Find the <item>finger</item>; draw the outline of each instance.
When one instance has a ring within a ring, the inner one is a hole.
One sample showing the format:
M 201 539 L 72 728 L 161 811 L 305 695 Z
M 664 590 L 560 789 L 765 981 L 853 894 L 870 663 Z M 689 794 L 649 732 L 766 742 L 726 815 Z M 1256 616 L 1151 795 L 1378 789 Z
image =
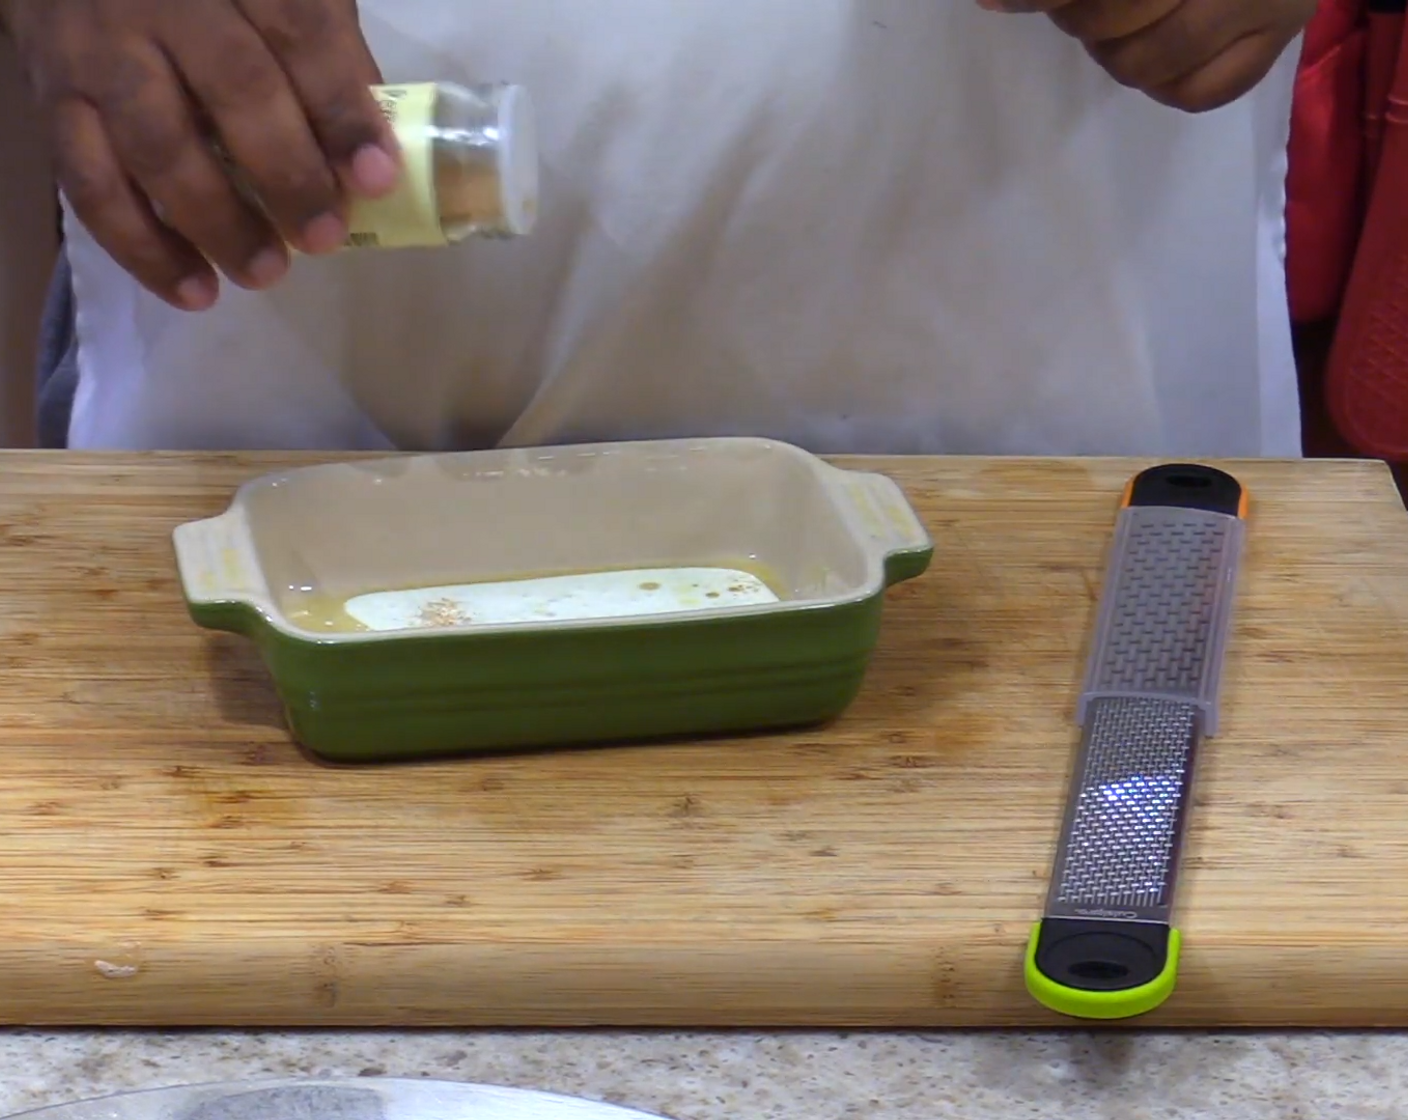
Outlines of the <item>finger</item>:
M 1067 34 L 1088 44 L 1126 38 L 1154 25 L 1171 16 L 1184 0 L 1141 0 L 1134 2 L 1127 0 L 1079 0 L 1079 2 L 1064 4 L 1050 12 L 1053 22 Z
M 96 103 L 119 163 L 150 200 L 157 213 L 237 284 L 254 289 L 266 288 L 281 279 L 288 266 L 287 248 L 265 217 L 238 195 L 231 181 L 196 126 L 195 117 L 179 80 L 155 44 L 143 44 L 115 50 L 111 70 L 96 80 Z
M 113 260 L 156 296 L 182 310 L 202 311 L 214 304 L 218 296 L 218 279 L 208 263 L 188 242 L 159 221 L 145 198 L 132 185 L 119 164 L 97 111 L 86 102 L 70 98 L 52 108 L 55 172 L 60 187 L 78 219 Z
M 1191 112 L 1204 112 L 1217 109 L 1236 101 L 1256 87 L 1269 73 L 1289 41 L 1283 42 L 1271 32 L 1243 37 L 1236 41 L 1201 68 L 1175 82 L 1149 90 L 1151 96 L 1162 103 Z
M 1256 30 L 1256 10 L 1227 4 L 1221 0 L 1183 0 L 1163 19 L 1125 38 L 1087 44 L 1094 56 L 1115 79 L 1126 85 L 1147 91 L 1174 85 L 1206 66 L 1240 39 Z
M 205 5 L 214 11 L 193 11 L 189 3 L 169 7 L 161 30 L 161 42 L 225 150 L 284 239 L 311 254 L 340 250 L 347 237 L 341 186 L 310 126 L 301 103 L 285 72 L 256 31 L 233 5 Z
M 400 173 L 398 144 L 368 87 L 380 83 L 379 70 L 362 35 L 354 0 L 237 0 L 242 9 L 281 64 L 298 95 L 315 136 L 349 190 L 376 198 L 394 189 Z
M 988 11 L 1009 14 L 1049 13 L 1079 0 L 977 0 L 979 7 Z

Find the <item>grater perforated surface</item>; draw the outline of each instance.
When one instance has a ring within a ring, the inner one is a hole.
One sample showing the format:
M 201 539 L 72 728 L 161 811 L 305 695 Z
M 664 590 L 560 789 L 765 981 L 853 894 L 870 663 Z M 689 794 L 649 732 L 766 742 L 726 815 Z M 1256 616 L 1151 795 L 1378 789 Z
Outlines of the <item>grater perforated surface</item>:
M 1127 510 L 1118 547 L 1118 567 L 1104 600 L 1098 646 L 1094 653 L 1087 689 L 1088 694 L 1139 693 L 1199 699 L 1208 685 L 1219 648 L 1217 622 L 1238 543 L 1236 520 L 1223 515 L 1178 508 L 1150 507 Z
M 1182 821 L 1191 780 L 1193 755 L 1199 736 L 1201 711 L 1196 703 L 1142 697 L 1100 699 L 1092 702 L 1074 782 L 1074 794 L 1058 855 L 1048 913 L 1068 916 L 1162 919 L 1170 909 Z

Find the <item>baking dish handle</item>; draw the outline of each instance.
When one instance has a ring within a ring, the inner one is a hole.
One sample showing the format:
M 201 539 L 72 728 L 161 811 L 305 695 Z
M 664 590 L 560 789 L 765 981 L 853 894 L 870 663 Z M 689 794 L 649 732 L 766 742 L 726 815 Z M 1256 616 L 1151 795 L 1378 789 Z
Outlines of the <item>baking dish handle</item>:
M 934 550 L 932 540 L 900 487 L 893 479 L 879 473 L 841 471 L 842 494 L 851 506 L 870 539 L 882 553 L 887 587 L 921 576 L 929 568 Z
M 219 516 L 178 526 L 172 534 L 178 569 L 189 611 L 196 624 L 208 629 L 242 633 L 267 597 L 267 588 L 260 572 L 244 512 L 238 507 L 233 507 Z

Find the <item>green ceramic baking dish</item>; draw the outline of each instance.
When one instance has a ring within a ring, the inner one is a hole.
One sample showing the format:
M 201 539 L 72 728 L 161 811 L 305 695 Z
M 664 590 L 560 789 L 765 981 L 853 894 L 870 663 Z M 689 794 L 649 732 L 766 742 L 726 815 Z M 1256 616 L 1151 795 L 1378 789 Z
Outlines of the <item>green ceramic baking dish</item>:
M 788 444 L 759 439 L 723 438 L 407 456 L 300 468 L 245 483 L 221 516 L 183 525 L 173 533 L 176 557 L 190 615 L 203 628 L 243 634 L 257 643 L 298 741 L 315 754 L 340 762 L 376 762 L 438 755 L 776 729 L 824 722 L 842 713 L 857 695 L 878 636 L 885 588 L 925 572 L 934 546 L 899 487 L 884 475 L 842 470 Z

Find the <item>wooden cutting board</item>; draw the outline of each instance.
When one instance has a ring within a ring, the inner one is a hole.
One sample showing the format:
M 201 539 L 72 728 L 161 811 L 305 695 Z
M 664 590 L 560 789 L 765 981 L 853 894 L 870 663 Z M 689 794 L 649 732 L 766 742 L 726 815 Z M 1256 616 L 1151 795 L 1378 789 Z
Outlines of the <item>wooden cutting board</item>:
M 311 456 L 75 456 L 14 452 L 0 458 L 0 1022 L 54 1025 L 944 1026 L 1057 1024 L 1024 993 L 1022 947 L 1041 905 L 1076 733 L 1071 714 L 1120 488 L 1142 462 L 957 459 L 856 461 L 899 479 L 934 533 L 939 553 L 929 576 L 892 592 L 882 644 L 863 697 L 839 725 L 798 735 L 360 770 L 321 767 L 291 747 L 262 666 L 244 641 L 201 633 L 185 617 L 168 538 L 175 524 L 222 510 L 239 481 Z M 1187 942 L 1179 994 L 1146 1025 L 1408 1025 L 1408 521 L 1385 468 L 1365 463 L 1232 463 L 1256 500 L 1220 737 L 1205 750 L 1179 911 Z

